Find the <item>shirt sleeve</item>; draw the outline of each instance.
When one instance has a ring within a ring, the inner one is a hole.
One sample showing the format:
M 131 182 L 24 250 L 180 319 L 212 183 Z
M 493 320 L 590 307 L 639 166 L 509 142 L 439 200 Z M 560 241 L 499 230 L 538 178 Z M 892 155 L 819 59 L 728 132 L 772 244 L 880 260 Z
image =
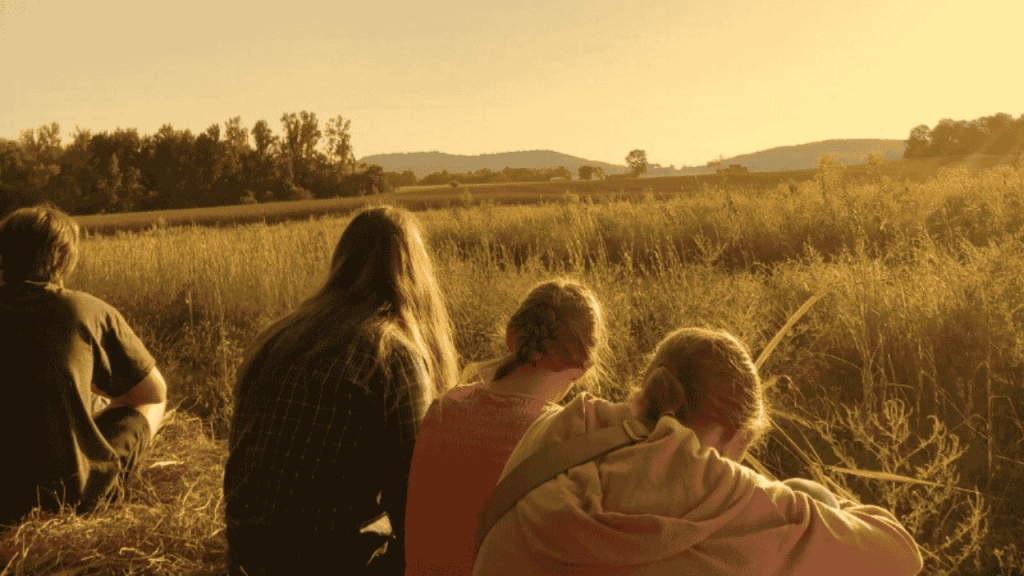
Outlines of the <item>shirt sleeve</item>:
M 122 396 L 144 379 L 155 366 L 155 360 L 118 311 L 111 307 L 105 305 L 105 313 L 99 316 L 94 336 L 97 341 L 94 345 L 93 383 L 96 388 L 113 397 Z
M 916 574 L 924 567 L 920 550 L 912 537 L 891 512 L 876 506 L 860 505 L 848 500 L 840 501 L 838 509 L 816 502 L 807 494 L 793 492 L 788 498 L 787 515 L 800 518 L 799 525 L 804 529 L 793 532 L 800 535 L 799 541 L 791 542 L 790 553 L 790 565 L 786 566 L 788 573 L 803 574 L 830 572 L 836 574 L 856 573 L 861 574 L 869 573 L 880 576 L 903 576 Z

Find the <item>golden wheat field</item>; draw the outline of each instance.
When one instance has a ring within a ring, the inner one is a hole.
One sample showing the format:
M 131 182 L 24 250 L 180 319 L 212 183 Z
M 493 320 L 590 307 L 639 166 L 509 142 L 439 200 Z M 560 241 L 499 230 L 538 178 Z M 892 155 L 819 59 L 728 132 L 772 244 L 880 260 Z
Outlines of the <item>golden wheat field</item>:
M 467 363 L 499 352 L 504 323 L 526 288 L 551 276 L 572 276 L 592 286 L 604 306 L 611 338 L 606 377 L 593 392 L 616 401 L 627 397 L 655 344 L 670 330 L 687 325 L 719 327 L 737 334 L 758 355 L 809 298 L 821 296 L 782 338 L 761 367 L 764 376 L 785 375 L 770 391 L 775 429 L 757 457 L 776 477 L 807 476 L 893 510 L 922 547 L 926 574 L 1024 574 L 1024 494 L 1014 489 L 1024 472 L 1024 167 L 1001 166 L 980 173 L 965 167 L 947 169 L 925 182 L 898 182 L 885 177 L 852 185 L 838 168 L 819 172 L 813 181 L 762 191 L 720 187 L 665 199 L 641 193 L 630 199 L 597 199 L 569 192 L 532 206 L 505 206 L 488 201 L 485 192 L 465 193 L 453 207 L 419 212 L 449 305 L 459 356 Z M 325 277 L 328 257 L 347 221 L 343 216 L 295 222 L 213 228 L 164 226 L 89 238 L 69 287 L 96 294 L 120 309 L 152 351 L 168 381 L 174 414 L 148 455 L 128 501 L 84 516 L 36 514 L 0 539 L 0 556 L 9 562 L 2 574 L 219 574 L 225 553 L 220 483 L 233 377 L 247 345 L 262 328 L 311 293 Z

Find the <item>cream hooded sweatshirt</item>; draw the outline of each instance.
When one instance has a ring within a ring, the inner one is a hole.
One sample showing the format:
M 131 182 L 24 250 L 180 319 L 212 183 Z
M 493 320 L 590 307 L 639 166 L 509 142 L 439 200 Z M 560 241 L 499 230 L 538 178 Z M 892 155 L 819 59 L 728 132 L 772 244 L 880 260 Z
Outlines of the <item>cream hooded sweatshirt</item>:
M 639 575 L 842 575 L 895 576 L 916 574 L 923 566 L 917 544 L 889 511 L 840 499 L 839 509 L 831 508 L 721 456 L 713 449 L 702 449 L 694 432 L 670 417 L 662 417 L 646 442 L 629 446 L 569 470 L 532 491 L 496 524 L 482 544 L 473 571 L 474 576 L 566 574 Z M 629 405 L 611 403 L 582 394 L 561 411 L 544 415 L 528 430 L 509 459 L 502 477 L 538 449 L 593 430 L 618 425 L 632 416 Z

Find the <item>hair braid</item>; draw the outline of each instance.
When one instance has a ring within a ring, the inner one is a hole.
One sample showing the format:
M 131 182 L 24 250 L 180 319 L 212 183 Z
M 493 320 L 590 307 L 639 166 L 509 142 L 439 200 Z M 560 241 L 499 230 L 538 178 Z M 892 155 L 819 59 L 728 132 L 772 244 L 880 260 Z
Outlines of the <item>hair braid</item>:
M 565 279 L 558 279 L 537 284 L 529 293 L 509 320 L 506 329 L 514 338 L 516 345 L 515 353 L 500 363 L 495 371 L 494 378 L 500 379 L 520 366 L 533 365 L 542 357 L 551 357 L 567 365 L 589 366 L 596 368 L 590 372 L 599 372 L 599 359 L 606 344 L 603 321 L 599 303 L 591 291 L 580 283 Z

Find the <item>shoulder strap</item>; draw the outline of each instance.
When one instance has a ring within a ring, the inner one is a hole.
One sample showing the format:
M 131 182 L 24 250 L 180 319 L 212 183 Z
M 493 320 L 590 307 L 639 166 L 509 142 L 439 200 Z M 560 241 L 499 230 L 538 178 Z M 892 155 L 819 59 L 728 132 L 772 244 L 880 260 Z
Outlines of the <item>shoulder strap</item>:
M 604 455 L 619 448 L 646 440 L 649 434 L 643 424 L 635 420 L 624 420 L 621 425 L 592 431 L 559 443 L 547 446 L 528 457 L 500 481 L 481 513 L 476 543 L 477 551 L 492 527 L 522 498 L 545 482 L 572 468 Z

